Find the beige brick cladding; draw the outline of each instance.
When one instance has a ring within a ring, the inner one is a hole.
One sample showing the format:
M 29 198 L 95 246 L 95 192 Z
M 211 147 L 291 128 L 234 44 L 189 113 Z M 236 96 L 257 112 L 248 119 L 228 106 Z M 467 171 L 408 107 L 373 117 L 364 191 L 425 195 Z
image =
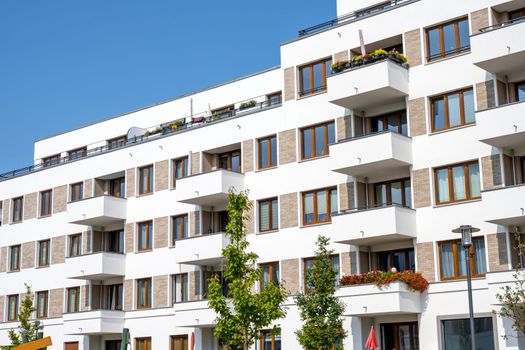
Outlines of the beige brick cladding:
M 125 311 L 132 310 L 133 308 L 133 280 L 129 279 L 128 280 L 124 280 L 123 287 L 123 303 L 124 309 Z
M 188 276 L 189 280 L 189 299 L 193 301 L 194 300 L 199 300 L 200 298 L 200 273 L 196 271 L 190 271 Z
M 349 253 L 350 261 L 350 270 L 351 274 L 355 274 L 358 273 L 357 264 L 357 253 L 356 251 L 352 251 Z
M 280 227 L 281 229 L 293 227 L 298 226 L 298 206 L 297 193 L 292 193 L 284 194 L 279 196 L 280 220 Z
M 295 99 L 295 68 L 293 67 L 289 67 L 284 69 L 284 100 L 287 101 Z
M 61 185 L 63 186 L 55 187 L 53 190 L 53 213 L 58 213 L 65 212 L 67 208 L 67 185 Z
M 514 185 L 514 170 L 519 169 L 521 170 L 521 165 L 517 164 L 517 168 L 513 169 L 513 164 L 512 157 L 509 156 L 505 154 L 503 156 L 503 164 L 505 171 L 504 170 L 505 176 L 505 185 Z M 519 182 L 521 178 L 516 175 L 516 180 Z M 521 157 L 517 157 L 519 161 L 519 159 Z
M 345 61 L 349 59 L 349 54 L 348 50 L 346 50 L 334 54 L 333 57 L 333 61 L 336 62 Z
M 279 164 L 281 165 L 291 163 L 297 161 L 296 150 L 296 130 L 294 129 L 279 132 L 278 136 L 279 152 Z
M 500 80 L 497 80 L 498 99 L 499 105 L 505 104 L 509 102 L 509 97 L 507 93 L 507 88 L 504 82 Z M 513 89 L 514 87 L 509 86 L 509 90 Z
M 2 296 L 0 296 L 0 323 L 4 322 L 4 312 L 5 298 L 2 294 Z
M 94 184 L 95 184 L 94 188 L 95 192 L 95 197 L 100 196 L 107 194 L 107 181 L 105 180 L 99 179 L 95 179 Z
M 281 260 L 282 280 L 286 289 L 293 295 L 297 294 L 300 290 L 300 275 L 299 277 L 300 266 L 299 259 L 295 259 Z
M 218 156 L 219 155 L 210 153 L 204 152 L 202 153 L 203 157 L 203 173 L 210 172 L 217 169 L 218 167 Z
M 193 152 L 191 158 L 191 173 L 192 175 L 199 174 L 200 172 L 200 153 L 198 152 Z
M 483 82 L 476 83 L 475 87 L 476 91 L 477 106 L 477 110 L 487 109 L 495 106 L 495 99 L 494 82 L 491 80 Z
M 135 168 L 130 168 L 132 169 L 127 169 L 126 174 L 126 196 L 127 198 L 135 196 Z
M 154 248 L 162 248 L 168 246 L 168 222 L 169 218 L 167 216 L 165 217 L 154 218 L 154 236 L 153 234 L 154 242 Z
M 57 237 L 53 237 L 51 240 L 51 264 L 65 263 L 65 252 L 66 240 L 66 236 L 59 236 Z
M 245 232 L 246 234 L 250 234 L 255 233 L 255 203 L 254 201 L 250 201 L 251 205 L 249 210 L 244 214 L 249 217 L 249 219 L 245 221 Z
M 91 233 L 92 232 L 86 231 L 82 232 L 81 240 L 82 242 L 82 254 L 86 254 L 94 250 L 93 247 L 90 247 Z M 96 246 L 96 244 L 93 245 Z
M 489 9 L 485 8 L 472 12 L 470 15 L 471 31 L 472 35 L 478 33 L 481 28 L 484 28 L 489 26 L 488 14 L 488 10 Z
M 93 181 L 92 179 L 88 179 L 84 181 L 84 187 L 83 194 L 84 198 L 89 198 L 93 197 Z
M 410 136 L 413 137 L 427 134 L 426 116 L 425 109 L 425 98 L 421 97 L 420 98 L 409 100 L 408 107 L 409 107 L 408 114 L 409 119 L 410 123 Z
M 349 275 L 353 273 L 352 271 L 352 267 L 351 258 L 350 252 L 345 252 L 341 253 L 341 270 L 343 275 Z
M 49 310 L 48 314 L 49 318 L 60 317 L 61 317 L 63 312 L 64 298 L 64 290 L 60 288 L 58 289 L 51 289 L 49 292 Z
M 422 64 L 421 47 L 421 33 L 419 28 L 408 32 L 404 33 L 405 41 L 405 53 L 408 59 L 408 62 L 411 67 L 414 67 Z
M 37 215 L 37 193 L 35 192 L 24 195 L 23 214 L 23 219 L 26 220 L 35 218 Z
M 162 161 L 156 162 L 154 166 L 155 172 L 154 170 L 155 182 L 155 188 L 154 186 L 155 191 L 160 191 L 168 189 L 169 185 L 169 162 L 168 160 L 164 160 Z
M 427 242 L 423 243 L 417 243 L 417 256 L 418 272 L 422 273 L 423 276 L 430 282 L 434 282 L 435 280 L 434 252 L 434 247 L 433 242 Z
M 426 168 L 424 169 L 412 170 L 413 191 L 414 195 L 414 208 L 420 208 L 430 206 L 431 204 L 430 179 L 429 170 L 430 169 Z
M 35 242 L 27 242 L 22 244 L 22 269 L 31 268 L 35 267 Z
M 6 248 L 5 246 L 0 248 L 0 273 L 5 272 L 6 272 L 7 266 L 7 255 L 8 257 L 7 246 Z
M 340 141 L 351 137 L 352 132 L 351 127 L 351 116 L 343 116 L 345 117 L 340 117 L 336 119 L 337 133 L 337 141 Z
M 481 160 L 481 164 L 483 180 L 483 189 L 486 190 L 491 189 L 502 186 L 501 167 L 500 157 L 498 154 L 494 154 L 494 155 L 482 157 Z
M 507 252 L 507 232 L 501 232 L 503 233 L 487 234 L 486 238 L 487 242 L 488 259 L 490 272 L 503 271 L 509 270 L 509 260 Z
M 153 276 L 153 307 L 166 307 L 169 305 L 168 300 L 168 275 L 162 275 L 158 276 Z
M 7 225 L 9 222 L 10 203 L 10 201 L 11 200 L 7 199 L 3 201 L 2 212 L 3 210 L 2 217 L 2 223 L 3 225 Z
M 89 297 L 89 286 L 87 285 L 83 285 L 81 286 L 80 287 L 80 311 L 89 311 L 91 307 L 90 308 Z
M 339 192 L 339 209 L 342 211 L 354 208 L 354 186 L 352 182 L 348 183 L 343 183 L 339 185 L 338 194 Z
M 134 252 L 134 223 L 127 223 L 124 228 L 125 234 L 125 253 L 130 253 Z
M 198 211 L 192 211 L 194 212 L 190 212 L 189 219 L 189 236 L 194 236 L 198 234 L 199 233 L 200 223 L 200 212 Z
M 242 167 L 244 173 L 253 171 L 254 169 L 254 153 L 253 140 L 245 140 L 242 144 L 242 156 L 243 160 Z

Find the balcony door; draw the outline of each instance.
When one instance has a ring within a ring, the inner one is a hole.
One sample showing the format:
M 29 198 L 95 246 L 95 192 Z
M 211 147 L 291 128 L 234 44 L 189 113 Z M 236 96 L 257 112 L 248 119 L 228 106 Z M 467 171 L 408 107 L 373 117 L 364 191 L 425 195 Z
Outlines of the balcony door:
M 105 345 L 105 350 L 120 350 L 121 346 L 121 340 L 106 340 Z
M 381 350 L 388 350 L 395 349 L 398 350 L 419 350 L 418 331 L 418 326 L 417 322 L 408 322 L 406 323 L 395 323 L 381 324 Z

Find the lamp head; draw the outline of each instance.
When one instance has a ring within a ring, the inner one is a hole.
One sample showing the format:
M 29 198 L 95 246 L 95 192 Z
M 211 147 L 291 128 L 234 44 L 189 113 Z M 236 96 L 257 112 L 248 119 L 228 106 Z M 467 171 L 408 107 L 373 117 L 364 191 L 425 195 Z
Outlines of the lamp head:
M 460 227 L 453 230 L 451 231 L 454 233 L 460 233 L 462 238 L 462 246 L 467 249 L 468 247 L 469 249 L 472 244 L 472 233 L 474 232 L 478 232 L 481 230 L 470 225 L 461 225 Z

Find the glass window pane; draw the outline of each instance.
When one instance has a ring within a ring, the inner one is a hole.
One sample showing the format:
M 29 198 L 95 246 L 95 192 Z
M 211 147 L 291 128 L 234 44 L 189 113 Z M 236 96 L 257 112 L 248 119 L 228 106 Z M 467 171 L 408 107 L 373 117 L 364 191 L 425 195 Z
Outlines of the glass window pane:
M 449 202 L 450 200 L 449 190 L 448 169 L 441 169 L 436 171 L 438 196 L 438 202 L 442 203 L 445 202 Z
M 271 212 L 272 218 L 272 229 L 277 229 L 278 227 L 278 200 L 276 199 L 275 198 L 272 202 L 272 214 Z
M 442 278 L 449 278 L 454 277 L 454 263 L 453 246 L 451 242 L 447 243 L 441 243 L 440 246 L 441 254 L 441 258 Z
M 379 184 L 375 186 L 375 202 L 376 206 L 382 206 L 387 204 L 387 196 L 386 191 L 387 187 L 386 184 Z
M 335 123 L 331 123 L 327 125 L 328 131 L 328 144 L 330 145 L 335 143 Z
M 262 231 L 271 229 L 270 228 L 270 203 L 268 202 L 261 202 L 260 205 L 260 228 Z
M 304 195 L 304 204 L 303 202 L 304 217 L 303 219 L 305 224 L 314 222 L 314 195 L 313 193 L 309 193 Z
M 517 91 L 517 97 L 516 95 L 517 101 L 525 101 L 525 83 L 520 83 L 522 84 L 517 85 L 516 89 Z
M 277 151 L 276 138 L 275 136 L 271 138 L 270 145 L 270 157 L 271 165 L 273 166 L 277 165 Z
M 452 94 L 447 97 L 449 125 L 451 127 L 457 126 L 461 124 L 460 99 L 460 95 L 458 94 Z
M 260 149 L 259 147 L 260 152 L 259 154 L 260 164 L 261 168 L 265 168 L 269 166 L 268 161 L 268 141 L 267 139 L 263 139 L 261 140 L 260 141 Z
M 469 171 L 470 193 L 471 198 L 481 197 L 480 196 L 480 192 L 481 188 L 479 172 L 479 165 L 480 164 L 476 163 L 474 164 L 470 164 L 468 167 Z
M 338 190 L 334 189 L 330 191 L 330 197 L 331 215 L 336 215 L 338 212 L 338 202 L 337 191 Z
M 433 120 L 434 130 L 441 130 L 445 128 L 445 119 L 444 100 L 441 98 L 433 101 Z
M 442 320 L 443 330 L 444 350 L 451 350 L 470 349 L 470 328 L 469 319 L 457 319 L 453 320 Z M 474 323 L 476 338 L 476 350 L 494 350 L 495 348 L 494 342 L 493 323 L 492 317 L 486 317 L 484 318 L 475 318 Z
M 232 154 L 231 163 L 231 171 L 236 172 L 240 172 L 240 154 L 238 153 L 234 153 Z
M 329 220 L 328 219 L 327 196 L 327 192 L 325 191 L 319 191 L 321 192 L 317 192 L 317 221 L 321 222 Z
M 318 63 L 313 66 L 314 82 L 314 90 L 318 90 L 324 86 L 323 75 L 323 64 L 325 63 Z
M 310 89 L 311 84 L 310 79 L 310 77 L 311 67 L 305 67 L 301 70 L 302 76 L 301 74 L 302 82 L 302 93 L 306 93 L 311 92 Z
M 458 27 L 460 43 L 460 50 L 461 52 L 470 50 L 470 36 L 468 23 L 468 19 L 465 19 L 465 20 L 458 22 Z
M 466 276 L 466 260 L 465 251 L 463 247 L 462 246 L 461 242 L 457 242 L 456 245 L 457 252 L 458 266 L 458 277 L 462 277 Z
M 471 123 L 475 122 L 475 110 L 473 94 L 473 90 L 468 90 L 463 93 L 464 111 L 465 119 L 465 123 Z
M 460 165 L 462 166 L 453 167 L 452 170 L 453 185 L 454 195 L 454 200 L 459 200 L 466 199 L 466 186 L 465 181 L 464 166 Z
M 331 75 L 331 70 L 332 60 L 329 60 L 325 62 L 325 69 L 326 75 L 327 77 Z
M 303 152 L 303 157 L 306 158 L 310 158 L 313 156 L 312 153 L 312 145 L 311 141 L 312 135 L 312 129 L 305 129 L 302 134 L 303 138 L 302 142 Z
M 399 133 L 400 132 L 399 127 L 400 122 L 398 114 L 392 114 L 387 117 L 388 129 L 389 130 L 393 132 Z
M 485 248 L 484 239 L 475 239 L 477 240 L 473 240 L 474 250 L 475 251 L 474 256 L 475 269 L 475 273 L 479 275 L 486 274 L 487 271 L 486 256 Z
M 445 55 L 454 54 L 456 51 L 456 43 L 455 28 L 455 24 L 450 24 L 443 27 L 443 31 L 444 45 Z
M 391 200 L 392 204 L 397 204 L 402 205 L 402 199 L 403 193 L 402 182 L 392 182 L 391 185 Z
M 325 127 L 323 126 L 319 126 L 315 128 L 315 155 L 318 156 L 323 155 L 327 153 L 325 142 Z
M 404 188 L 405 194 L 405 203 L 406 207 L 410 208 L 412 207 L 411 196 L 411 185 L 410 180 L 405 180 L 405 184 Z
M 428 38 L 429 52 L 430 56 L 429 59 L 434 59 L 440 57 L 440 48 L 439 29 L 437 28 L 433 29 L 428 31 Z

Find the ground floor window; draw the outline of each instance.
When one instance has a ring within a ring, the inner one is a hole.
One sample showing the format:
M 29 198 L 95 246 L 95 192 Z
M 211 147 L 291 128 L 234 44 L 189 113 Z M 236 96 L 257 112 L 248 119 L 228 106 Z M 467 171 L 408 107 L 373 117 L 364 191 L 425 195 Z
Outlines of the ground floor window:
M 381 349 L 386 350 L 394 349 L 405 350 L 419 350 L 418 330 L 418 326 L 417 322 L 408 322 L 406 323 L 397 323 L 381 324 Z
M 176 336 L 171 336 L 170 341 L 170 349 L 173 350 L 187 350 L 188 348 L 188 336 L 186 335 L 174 335 Z
M 471 348 L 470 339 L 470 326 L 469 319 L 455 319 L 451 320 L 442 320 L 442 328 L 443 350 L 458 350 L 469 349 Z M 493 327 L 493 319 L 490 317 L 484 317 L 482 318 L 475 318 L 474 323 L 475 328 L 476 346 L 477 350 L 495 350 Z
M 261 344 L 260 349 L 263 350 L 281 350 L 281 338 L 280 331 L 278 332 L 266 331 L 262 331 L 261 334 Z

